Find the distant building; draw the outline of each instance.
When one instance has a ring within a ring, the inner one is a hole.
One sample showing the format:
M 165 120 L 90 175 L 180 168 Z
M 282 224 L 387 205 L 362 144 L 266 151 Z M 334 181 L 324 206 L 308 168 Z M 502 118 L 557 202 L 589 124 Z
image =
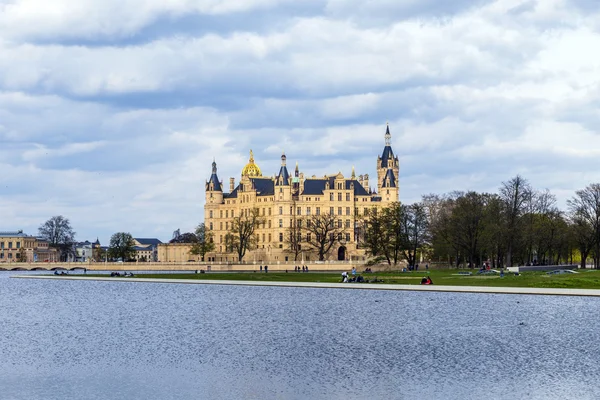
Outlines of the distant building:
M 93 243 L 86 240 L 85 242 L 80 242 L 75 245 L 75 262 L 88 262 L 92 260 L 94 256 L 93 253 Z
M 55 262 L 59 260 L 59 254 L 57 249 L 51 248 L 48 242 L 38 237 L 27 235 L 21 230 L 17 231 L 0 232 L 0 263 L 13 262 Z
M 158 246 L 162 244 L 161 240 L 154 238 L 134 238 L 135 254 L 135 259 L 138 261 L 149 261 L 153 262 L 158 261 Z

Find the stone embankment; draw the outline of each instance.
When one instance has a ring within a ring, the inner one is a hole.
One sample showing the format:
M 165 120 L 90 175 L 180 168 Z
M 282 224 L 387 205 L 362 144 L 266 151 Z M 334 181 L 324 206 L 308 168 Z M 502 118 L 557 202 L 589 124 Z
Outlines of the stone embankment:
M 193 262 L 179 263 L 145 262 L 121 263 L 123 262 L 93 263 L 9 263 L 0 264 L 0 270 L 38 270 L 42 271 L 59 270 L 116 271 L 198 271 L 202 270 L 216 272 L 239 272 L 260 271 L 261 267 L 268 266 L 268 270 L 273 272 L 294 271 L 295 266 L 308 266 L 309 270 L 315 272 L 330 272 L 349 271 L 354 267 L 361 272 L 366 268 L 363 262 L 300 262 L 277 262 L 232 264 L 228 263 L 203 263 Z M 393 270 L 386 265 L 370 266 L 373 272 L 380 272 Z M 401 267 L 395 267 L 395 271 Z

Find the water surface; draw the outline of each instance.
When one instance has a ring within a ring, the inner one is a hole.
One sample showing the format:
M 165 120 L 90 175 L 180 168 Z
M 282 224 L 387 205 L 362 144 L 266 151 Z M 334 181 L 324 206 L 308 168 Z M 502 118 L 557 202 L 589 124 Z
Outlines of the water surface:
M 9 279 L 11 272 L 0 273 L 0 399 L 465 399 L 599 399 L 600 356 L 597 339 L 600 326 L 594 312 L 600 306 L 598 298 L 543 296 L 233 286 Z

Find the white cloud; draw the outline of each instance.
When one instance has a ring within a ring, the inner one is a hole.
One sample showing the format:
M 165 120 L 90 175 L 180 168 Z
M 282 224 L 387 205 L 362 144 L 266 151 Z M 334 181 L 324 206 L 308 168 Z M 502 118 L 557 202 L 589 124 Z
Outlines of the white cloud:
M 297 162 L 307 175 L 355 171 L 374 177 L 375 158 L 381 152 L 386 119 L 390 121 L 394 149 L 401 159 L 401 200 L 417 201 L 423 193 L 462 190 L 496 191 L 501 182 L 520 172 L 537 187 L 554 189 L 562 202 L 575 190 L 597 180 L 600 112 L 600 59 L 595 49 L 600 46 L 600 10 L 584 0 L 426 1 L 351 2 L 310 0 L 313 14 L 293 15 L 297 2 L 268 0 L 202 1 L 64 1 L 0 1 L 0 164 L 2 168 L 0 206 L 31 210 L 2 221 L 6 228 L 33 230 L 52 214 L 68 215 L 82 239 L 100 237 L 105 243 L 110 233 L 123 230 L 167 240 L 174 229 L 190 230 L 201 220 L 205 184 L 214 157 L 226 189 L 230 175 L 237 179 L 252 147 L 265 176 L 279 171 L 281 150 L 285 150 L 290 168 Z M 252 31 L 247 24 L 220 31 L 209 27 L 199 33 L 183 26 L 174 33 L 160 34 L 163 23 L 177 24 L 189 16 L 218 18 L 235 15 L 247 21 L 276 9 L 281 22 Z

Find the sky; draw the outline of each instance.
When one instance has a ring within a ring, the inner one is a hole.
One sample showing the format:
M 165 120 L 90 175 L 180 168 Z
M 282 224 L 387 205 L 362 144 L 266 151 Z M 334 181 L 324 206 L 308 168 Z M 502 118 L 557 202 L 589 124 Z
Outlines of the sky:
M 98 238 L 105 245 L 114 232 L 129 232 L 135 237 L 155 237 L 168 242 L 174 230 L 190 231 L 203 220 L 205 186 L 214 158 L 226 190 L 231 176 L 238 182 L 251 148 L 264 176 L 278 173 L 282 151 L 292 169 L 297 161 L 306 176 L 342 173 L 370 174 L 372 187 L 376 185 L 376 159 L 383 149 L 387 121 L 392 135 L 392 146 L 400 161 L 400 200 L 405 203 L 418 202 L 423 194 L 473 190 L 496 193 L 502 183 L 520 173 L 535 189 L 550 189 L 562 210 L 574 192 L 600 180 L 600 2 L 596 0 L 168 0 L 0 0 L 0 231 L 24 230 L 29 235 L 54 214 L 68 217 L 80 241 Z

